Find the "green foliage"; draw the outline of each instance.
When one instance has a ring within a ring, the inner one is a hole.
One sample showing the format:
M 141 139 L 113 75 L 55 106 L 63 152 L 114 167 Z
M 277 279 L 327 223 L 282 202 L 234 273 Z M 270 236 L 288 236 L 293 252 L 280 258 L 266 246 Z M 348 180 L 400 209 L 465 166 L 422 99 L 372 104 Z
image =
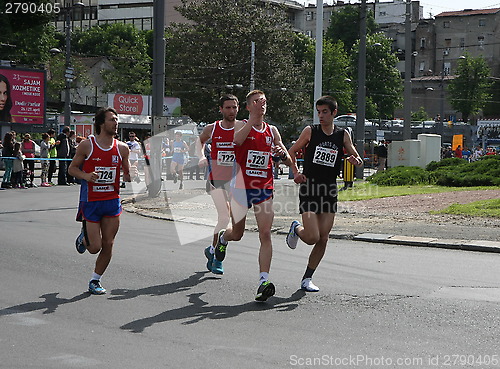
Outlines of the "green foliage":
M 296 131 L 305 110 L 310 105 L 308 93 L 311 89 L 305 84 L 308 77 L 307 71 L 310 66 L 308 62 L 297 64 L 296 60 L 311 52 L 309 45 L 295 35 L 286 20 L 286 13 L 282 6 L 258 0 L 201 0 L 194 2 L 185 1 L 176 9 L 191 23 L 171 25 L 167 30 L 167 91 L 182 99 L 183 112 L 196 121 L 209 122 L 220 118 L 217 103 L 219 95 L 226 93 L 233 93 L 243 102 L 249 89 L 251 70 L 251 40 L 256 42 L 255 59 L 255 87 L 264 91 L 269 100 L 268 114 L 271 119 L 281 125 L 285 138 L 287 134 Z M 242 109 L 239 118 L 244 117 L 246 112 Z M 243 85 L 236 89 L 235 85 Z
M 477 161 L 470 163 L 463 159 L 457 158 L 452 158 L 444 159 L 439 162 L 430 162 L 425 169 L 417 167 L 406 167 L 400 166 L 377 173 L 367 178 L 369 182 L 379 185 L 394 186 L 421 184 L 433 184 L 442 186 L 455 187 L 490 186 L 500 186 L 500 155 L 486 156 Z
M 451 214 L 462 215 L 464 214 L 472 216 L 495 217 L 500 217 L 500 199 L 494 199 L 490 200 L 483 200 L 470 203 L 466 204 L 454 204 L 450 206 L 445 209 L 430 213 L 439 214 Z
M 152 59 L 149 54 L 150 50 L 146 41 L 146 37 L 148 33 L 137 30 L 133 25 L 129 24 L 114 23 L 100 26 L 95 26 L 85 31 L 77 32 L 74 36 L 74 40 L 72 46 L 75 53 L 85 56 L 107 56 L 114 69 L 104 70 L 101 72 L 105 81 L 104 92 L 110 92 L 140 94 L 151 95 L 151 67 Z
M 414 121 L 422 122 L 423 121 L 427 121 L 431 119 L 425 110 L 424 107 L 420 107 L 420 108 L 418 111 L 414 112 L 412 112 L 411 116 L 411 120 Z
M 17 6 L 15 2 L 0 0 L 0 34 L 0 43 L 13 46 L 0 46 L 0 58 L 4 60 L 10 60 L 15 61 L 18 66 L 23 66 L 40 69 L 49 60 L 50 56 L 49 50 L 55 45 L 54 28 L 50 25 L 53 15 L 45 12 L 39 11 L 39 5 L 46 9 L 43 4 L 52 3 L 52 1 L 46 0 L 33 0 L 29 2 L 20 2 L 18 3 L 36 4 L 37 12 L 23 12 L 22 7 L 15 12 Z M 5 14 L 6 3 L 14 3 L 13 13 Z
M 457 166 L 463 164 L 465 160 L 460 158 L 445 158 L 439 161 L 433 161 L 428 164 L 425 169 L 428 171 L 435 171 L 441 168 L 452 168 Z
M 335 97 L 339 106 L 339 114 L 351 113 L 354 109 L 355 104 L 353 100 L 354 96 L 354 85 L 348 81 L 350 65 L 350 60 L 344 49 L 343 43 L 340 41 L 334 44 L 326 38 L 323 44 L 323 89 L 324 93 Z
M 392 41 L 388 39 L 385 35 L 381 33 L 367 36 L 366 67 L 366 116 L 387 119 L 392 119 L 395 109 L 401 106 L 403 99 L 403 82 L 401 78 L 400 73 L 396 67 L 398 60 L 396 56 L 391 50 Z M 359 41 L 353 46 L 353 52 L 351 56 L 351 64 L 353 67 L 352 75 L 357 79 L 358 73 Z
M 450 160 L 449 165 L 444 165 L 436 168 L 434 172 L 436 176 L 436 184 L 446 186 L 462 186 L 466 187 L 473 186 L 496 186 L 500 185 L 500 156 L 497 155 L 493 156 L 486 156 L 477 161 L 469 163 L 466 160 L 454 158 L 457 159 L 455 166 Z
M 360 37 L 360 7 L 358 6 L 347 5 L 340 8 L 340 10 L 332 12 L 329 26 L 325 34 L 325 38 L 330 40 L 331 42 L 336 43 L 340 41 L 342 42 L 347 53 L 351 53 L 353 47 L 358 41 Z M 378 26 L 375 21 L 373 13 L 368 8 L 367 13 L 367 35 L 374 34 L 378 28 Z
M 432 184 L 434 181 L 433 174 L 420 167 L 415 167 L 397 166 L 399 167 L 390 168 L 384 171 L 374 174 L 366 179 L 371 183 L 383 186 L 397 186 L 421 184 Z
M 483 56 L 473 57 L 466 53 L 464 59 L 459 60 L 455 77 L 450 83 L 448 87 L 448 91 L 450 95 L 450 103 L 454 109 L 462 113 L 464 122 L 468 122 L 468 118 L 478 113 L 485 106 L 486 102 L 491 99 L 491 95 L 490 90 L 492 83 L 489 78 L 491 72 L 486 61 Z

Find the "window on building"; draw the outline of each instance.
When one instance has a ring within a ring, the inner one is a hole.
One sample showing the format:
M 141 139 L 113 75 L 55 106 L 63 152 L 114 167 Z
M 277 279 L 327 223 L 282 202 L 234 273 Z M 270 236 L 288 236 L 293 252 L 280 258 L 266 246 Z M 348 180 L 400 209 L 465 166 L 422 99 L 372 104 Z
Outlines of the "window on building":
M 444 21 L 443 24 L 443 28 L 450 28 L 451 24 L 450 23 L 452 22 L 448 21 Z
M 485 27 L 486 25 L 486 19 L 482 18 L 480 19 L 479 19 L 478 23 L 479 27 Z
M 478 45 L 480 50 L 484 49 L 484 42 L 485 44 L 484 36 L 479 36 L 478 39 Z
M 465 38 L 460 38 L 460 48 L 461 50 L 465 50 Z
M 444 65 L 444 75 L 450 75 L 451 73 L 451 63 L 449 62 L 445 62 L 443 63 Z
M 425 62 L 423 61 L 422 60 L 419 64 L 419 71 L 422 72 L 425 70 Z
M 313 12 L 309 11 L 307 12 L 306 13 L 306 20 L 309 21 L 313 20 L 314 19 Z
M 380 11 L 379 14 L 380 17 L 384 17 L 388 15 L 387 14 L 386 11 Z
M 306 33 L 305 31 L 306 36 L 311 37 L 312 37 L 312 31 L 310 30 L 306 30 Z
M 426 47 L 426 40 L 425 38 L 421 38 L 420 41 L 420 49 L 425 49 Z

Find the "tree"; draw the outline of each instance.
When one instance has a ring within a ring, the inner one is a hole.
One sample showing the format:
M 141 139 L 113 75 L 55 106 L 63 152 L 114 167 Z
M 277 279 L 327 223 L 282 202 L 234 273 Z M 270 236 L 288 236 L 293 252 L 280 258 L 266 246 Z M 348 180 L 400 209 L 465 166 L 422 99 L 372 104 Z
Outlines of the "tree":
M 396 108 L 400 106 L 402 101 L 403 83 L 400 73 L 396 67 L 398 60 L 397 56 L 391 52 L 391 40 L 387 39 L 382 33 L 377 33 L 372 35 L 367 35 L 366 66 L 366 107 L 367 117 L 384 119 L 392 119 Z M 353 67 L 352 75 L 358 77 L 359 41 L 353 46 L 353 53 L 351 57 L 351 64 Z
M 114 23 L 100 26 L 95 26 L 85 31 L 80 31 L 75 34 L 72 43 L 73 52 L 85 56 L 106 56 L 114 68 L 110 70 L 105 70 L 101 72 L 105 81 L 104 92 L 112 92 L 138 94 L 143 94 L 147 95 L 151 94 L 151 71 L 152 59 L 148 53 L 149 49 L 146 40 L 147 33 L 136 29 L 133 25 L 129 24 Z
M 345 114 L 353 111 L 355 105 L 353 101 L 354 94 L 353 91 L 354 87 L 351 80 L 349 72 L 350 66 L 350 60 L 347 54 L 344 50 L 344 46 L 342 41 L 335 43 L 325 38 L 323 45 L 323 89 L 324 93 L 335 97 L 339 106 L 339 114 Z
M 425 109 L 423 106 L 421 106 L 418 111 L 414 112 L 411 113 L 411 120 L 414 121 L 421 122 L 430 120 L 430 118 Z
M 167 91 L 181 98 L 183 111 L 196 121 L 208 122 L 220 118 L 217 105 L 219 95 L 230 92 L 235 94 L 243 101 L 250 85 L 251 67 L 251 41 L 255 41 L 255 87 L 264 91 L 269 99 L 268 114 L 270 119 L 280 124 L 285 136 L 295 131 L 308 105 L 308 96 L 303 65 L 296 65 L 294 50 L 297 40 L 286 19 L 286 14 L 282 6 L 258 0 L 202 0 L 193 2 L 184 1 L 177 9 L 190 23 L 174 24 L 168 28 L 167 39 Z M 243 108 L 239 117 L 246 116 Z
M 325 34 L 325 37 L 335 43 L 335 42 L 342 41 L 344 45 L 344 48 L 347 53 L 351 53 L 353 46 L 356 44 L 360 37 L 360 6 L 356 5 L 345 5 L 337 11 L 332 12 L 330 20 L 330 24 Z M 367 9 L 367 34 L 369 35 L 375 33 L 378 28 L 371 10 Z
M 53 13 L 46 11 L 53 8 L 53 2 L 49 0 L 35 0 L 28 2 L 9 2 L 4 0 L 0 0 L 0 36 L 0 51 L 1 59 L 15 61 L 17 65 L 35 68 L 39 68 L 49 60 L 50 56 L 49 50 L 55 45 L 54 28 L 49 24 L 53 17 Z M 36 12 L 32 9 L 36 6 Z M 10 13 L 6 12 L 10 9 Z M 7 3 L 10 4 L 7 8 Z
M 463 122 L 467 122 L 472 115 L 478 114 L 481 109 L 485 106 L 487 101 L 492 97 L 490 90 L 492 83 L 489 78 L 490 74 L 490 70 L 486 62 L 482 56 L 474 57 L 466 53 L 464 59 L 460 59 L 458 63 L 455 77 L 448 86 L 447 90 L 450 95 L 449 101 L 452 107 L 456 110 L 462 113 Z

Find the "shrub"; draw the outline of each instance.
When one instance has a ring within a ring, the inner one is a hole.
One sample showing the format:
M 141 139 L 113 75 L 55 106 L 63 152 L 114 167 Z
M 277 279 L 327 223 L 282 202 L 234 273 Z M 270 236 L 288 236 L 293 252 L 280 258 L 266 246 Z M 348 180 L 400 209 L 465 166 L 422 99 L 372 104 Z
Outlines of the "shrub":
M 418 167 L 409 167 L 399 166 L 374 174 L 366 179 L 370 182 L 377 185 L 394 186 L 422 184 L 435 184 L 443 186 L 468 187 L 477 186 L 500 186 L 500 155 L 484 157 L 477 161 L 470 163 L 463 159 L 457 158 L 452 158 L 444 159 L 438 162 L 430 162 L 425 169 Z
M 435 182 L 433 174 L 420 167 L 413 167 L 397 166 L 399 167 L 390 168 L 386 170 L 375 174 L 366 179 L 373 184 L 389 186 L 396 186 L 420 184 L 431 184 Z

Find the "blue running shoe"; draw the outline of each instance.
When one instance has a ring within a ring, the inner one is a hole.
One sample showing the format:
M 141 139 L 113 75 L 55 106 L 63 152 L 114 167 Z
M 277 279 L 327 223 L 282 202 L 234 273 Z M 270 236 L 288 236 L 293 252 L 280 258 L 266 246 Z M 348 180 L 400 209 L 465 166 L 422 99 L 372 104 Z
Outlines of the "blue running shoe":
M 226 250 L 228 244 L 227 243 L 225 244 L 221 243 L 221 236 L 224 234 L 225 230 L 220 230 L 218 233 L 217 241 L 217 245 L 215 247 L 215 257 L 217 260 L 222 262 L 225 258 Z
M 300 225 L 301 224 L 297 221 L 293 221 L 291 224 L 289 232 L 286 237 L 286 242 L 288 246 L 291 250 L 296 248 L 299 237 L 297 233 L 296 232 L 296 227 Z
M 86 247 L 84 243 L 84 240 L 85 236 L 83 228 L 82 228 L 81 232 L 78 236 L 75 241 L 76 251 L 77 249 L 78 253 L 82 254 L 86 251 Z
M 205 248 L 204 253 L 207 259 L 207 263 L 206 266 L 208 271 L 212 272 L 212 267 L 214 258 L 214 254 L 211 254 L 210 251 L 211 246 L 207 246 L 209 247 Z
M 263 302 L 267 300 L 267 299 L 275 294 L 275 287 L 272 282 L 266 281 L 259 286 L 255 299 L 256 301 Z
M 105 294 L 106 292 L 106 291 L 101 285 L 99 280 L 91 280 L 89 283 L 89 291 L 91 294 L 100 295 Z
M 224 272 L 222 261 L 218 261 L 214 256 L 212 266 L 212 273 L 220 275 L 222 275 Z

